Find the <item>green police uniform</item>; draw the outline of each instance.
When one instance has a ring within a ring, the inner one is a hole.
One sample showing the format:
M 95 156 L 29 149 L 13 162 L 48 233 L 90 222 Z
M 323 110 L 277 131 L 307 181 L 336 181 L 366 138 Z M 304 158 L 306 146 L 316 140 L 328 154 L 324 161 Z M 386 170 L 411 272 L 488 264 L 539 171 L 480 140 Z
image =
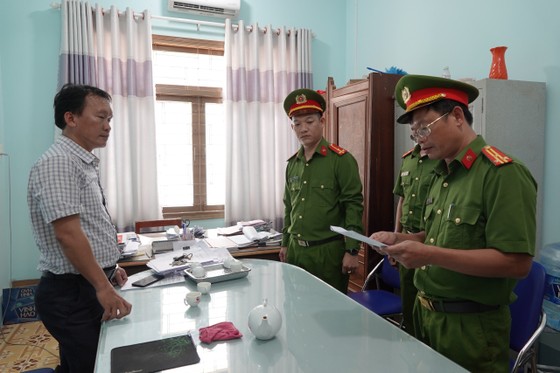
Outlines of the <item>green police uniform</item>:
M 331 225 L 341 226 L 346 229 L 362 232 L 363 199 L 361 182 L 357 162 L 351 154 L 334 144 L 329 144 L 323 137 L 309 162 L 305 159 L 303 147 L 288 160 L 284 198 L 285 212 L 282 245 L 287 247 L 286 261 L 303 268 L 346 294 L 348 283 L 348 275 L 342 273 L 342 260 L 346 250 L 359 248 L 358 242 L 352 239 L 345 239 L 330 230 Z
M 400 171 L 392 193 L 403 198 L 402 211 L 400 222 L 405 233 L 416 233 L 421 231 L 422 210 L 429 188 L 431 179 L 433 175 L 432 170 L 439 160 L 431 160 L 426 156 L 420 157 L 420 146 L 416 145 L 415 147 L 403 155 Z M 403 313 L 403 324 L 407 332 L 413 335 L 413 330 L 412 313 L 417 293 L 416 289 L 413 282 L 415 269 L 408 269 L 399 263 L 399 271 L 401 287 L 401 294 Z
M 447 166 L 443 160 L 434 169 L 435 175 L 424 209 L 426 244 L 453 249 L 473 249 L 490 247 L 505 253 L 520 253 L 533 255 L 536 235 L 536 182 L 524 165 L 486 144 L 482 137 L 478 136 Z M 467 275 L 432 265 L 416 269 L 414 283 L 420 294 L 414 309 L 414 324 L 416 336 L 440 352 L 471 371 L 499 372 L 508 370 L 510 319 L 508 306 L 514 299 L 513 289 L 517 280 L 506 278 L 489 278 Z M 453 313 L 432 311 L 426 299 L 436 303 L 451 300 L 475 302 L 480 305 L 480 312 L 469 312 Z

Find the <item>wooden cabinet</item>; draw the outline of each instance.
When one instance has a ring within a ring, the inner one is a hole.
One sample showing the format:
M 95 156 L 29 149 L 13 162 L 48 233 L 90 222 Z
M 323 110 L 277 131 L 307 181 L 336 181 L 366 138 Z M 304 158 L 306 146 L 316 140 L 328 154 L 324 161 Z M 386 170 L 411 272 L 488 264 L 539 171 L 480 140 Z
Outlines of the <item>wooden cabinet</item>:
M 325 137 L 328 141 L 335 143 L 352 153 L 358 162 L 364 195 L 364 214 L 363 218 L 364 234 L 369 235 L 378 230 L 394 230 L 394 200 L 392 191 L 394 182 L 394 136 L 395 132 L 394 99 L 394 88 L 401 75 L 371 73 L 366 79 L 349 82 L 346 86 L 337 89 L 332 78 L 328 78 L 326 95 L 327 107 L 327 123 Z M 360 270 L 350 277 L 349 290 L 356 291 L 360 289 L 367 274 L 378 260 L 380 256 L 366 246 L 360 253 Z

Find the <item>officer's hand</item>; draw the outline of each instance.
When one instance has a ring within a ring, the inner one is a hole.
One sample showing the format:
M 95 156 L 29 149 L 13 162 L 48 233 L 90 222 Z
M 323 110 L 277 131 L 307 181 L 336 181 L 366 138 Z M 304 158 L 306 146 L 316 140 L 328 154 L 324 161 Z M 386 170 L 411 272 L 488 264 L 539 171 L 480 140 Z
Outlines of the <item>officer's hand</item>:
M 407 240 L 392 246 L 388 246 L 383 249 L 386 254 L 392 257 L 407 268 L 418 268 L 430 264 L 430 257 L 435 246 L 426 245 L 420 242 L 411 240 Z
M 122 286 L 126 283 L 128 279 L 126 271 L 123 268 L 119 267 L 116 270 L 112 280 L 112 283 L 118 285 L 118 286 Z
M 354 256 L 348 253 L 345 253 L 342 264 L 342 273 L 345 274 L 351 274 L 355 272 L 358 268 L 359 263 L 359 259 L 358 255 L 354 255 Z
M 286 247 L 281 247 L 280 250 L 279 254 L 279 258 L 281 262 L 285 262 L 286 261 L 286 257 L 287 249 Z

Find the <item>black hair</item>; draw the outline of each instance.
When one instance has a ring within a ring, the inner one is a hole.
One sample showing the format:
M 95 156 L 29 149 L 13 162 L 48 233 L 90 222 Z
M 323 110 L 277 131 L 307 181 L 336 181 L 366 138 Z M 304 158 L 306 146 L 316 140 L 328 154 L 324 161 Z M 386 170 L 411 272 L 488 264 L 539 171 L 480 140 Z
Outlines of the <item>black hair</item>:
M 428 107 L 433 110 L 442 115 L 446 113 L 450 113 L 454 107 L 458 107 L 462 109 L 465 119 L 470 126 L 472 126 L 473 118 L 472 114 L 466 105 L 454 100 L 447 99 L 443 99 L 435 102 Z
M 101 89 L 90 85 L 80 85 L 69 83 L 64 85 L 56 95 L 53 102 L 55 125 L 61 129 L 65 128 L 66 124 L 64 116 L 67 111 L 77 115 L 81 114 L 85 106 L 86 97 L 89 95 L 99 96 L 111 102 L 112 98 L 108 93 Z

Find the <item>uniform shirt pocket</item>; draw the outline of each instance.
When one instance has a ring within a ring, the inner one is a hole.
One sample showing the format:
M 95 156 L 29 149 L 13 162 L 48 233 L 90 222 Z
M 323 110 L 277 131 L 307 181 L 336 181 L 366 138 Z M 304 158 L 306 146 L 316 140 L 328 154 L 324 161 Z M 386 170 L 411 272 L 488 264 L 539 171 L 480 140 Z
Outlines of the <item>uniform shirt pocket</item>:
M 331 206 L 337 202 L 337 193 L 336 188 L 333 181 L 325 181 L 318 180 L 311 182 L 311 190 L 314 202 L 321 206 Z
M 481 218 L 482 213 L 480 209 L 471 207 L 456 205 L 449 205 L 444 225 L 445 229 L 444 235 L 447 247 L 468 248 L 480 248 L 486 246 L 484 225 Z

